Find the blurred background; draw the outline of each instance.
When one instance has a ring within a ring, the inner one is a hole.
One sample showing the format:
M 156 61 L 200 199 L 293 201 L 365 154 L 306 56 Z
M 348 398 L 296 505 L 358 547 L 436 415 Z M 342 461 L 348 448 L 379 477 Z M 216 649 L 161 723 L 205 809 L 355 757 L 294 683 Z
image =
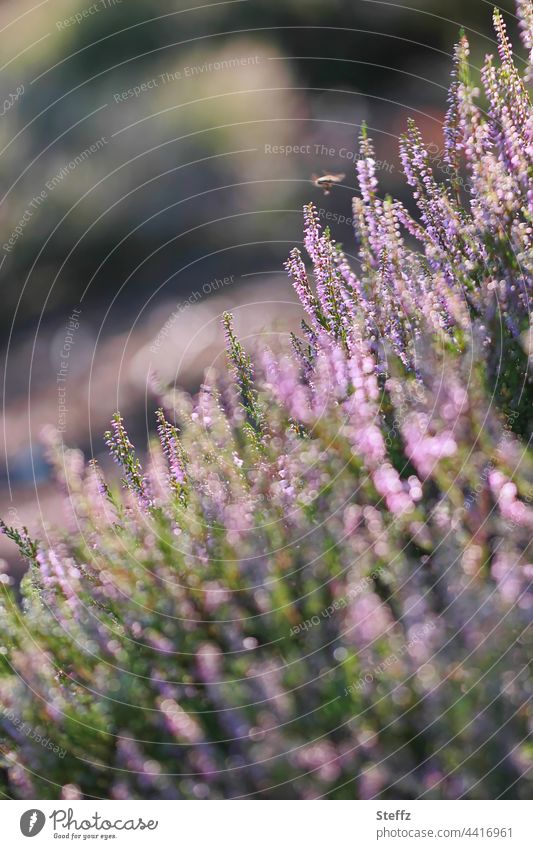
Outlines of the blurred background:
M 290 249 L 302 241 L 301 204 L 313 199 L 350 256 L 355 250 L 350 222 L 358 131 L 365 120 L 375 141 L 382 189 L 405 199 L 397 148 L 408 115 L 413 115 L 438 158 L 453 45 L 462 26 L 472 42 L 472 64 L 479 67 L 485 53 L 494 51 L 490 2 L 479 0 L 412 0 L 407 4 L 375 0 L 87 0 L 1 0 L 0 29 L 2 65 L 0 111 L 1 334 L 3 387 L 3 447 L 0 453 L 0 514 L 9 523 L 35 525 L 40 516 L 56 524 L 63 521 L 39 437 L 45 424 L 59 427 L 65 442 L 106 463 L 102 434 L 116 408 L 126 417 L 133 440 L 144 447 L 156 402 L 154 384 L 174 382 L 194 391 L 206 366 L 224 362 L 219 316 L 227 307 L 235 311 L 237 329 L 243 340 L 262 333 L 282 334 L 298 324 L 300 314 L 282 265 Z M 344 173 L 346 177 L 328 197 L 310 183 L 311 174 Z M 501 4 L 517 45 L 512 0 Z M 0 555 L 15 565 L 15 552 L 2 537 Z

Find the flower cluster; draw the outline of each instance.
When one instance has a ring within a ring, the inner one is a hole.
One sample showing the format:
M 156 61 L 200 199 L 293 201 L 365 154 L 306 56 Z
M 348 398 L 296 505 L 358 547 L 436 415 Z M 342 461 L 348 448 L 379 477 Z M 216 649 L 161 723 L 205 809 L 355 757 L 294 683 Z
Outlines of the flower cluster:
M 18 597 L 4 580 L 0 634 L 1 759 L 0 784 L 5 795 L 20 798 L 497 798 L 529 798 L 533 790 L 530 695 L 533 461 L 527 450 L 532 404 L 527 332 L 532 290 L 533 112 L 526 85 L 532 69 L 517 70 L 502 18 L 495 13 L 499 58 L 487 57 L 482 73 L 486 112 L 470 75 L 466 37 L 457 47 L 444 134 L 448 171 L 445 181 L 435 177 L 424 141 L 413 122 L 401 142 L 402 162 L 418 211 L 379 194 L 372 143 L 363 128 L 357 165 L 361 196 L 353 201 L 359 259 L 355 272 L 310 204 L 303 210 L 309 269 L 296 249 L 286 264 L 304 312 L 301 334 L 283 354 L 265 348 L 247 353 L 235 336 L 231 316 L 223 316 L 228 355 L 227 374 L 209 373 L 196 399 L 172 389 L 162 397 L 155 437 L 142 466 L 118 414 L 105 440 L 123 475 L 122 489 L 107 483 L 94 461 L 86 467 L 56 439 L 49 440 L 53 462 L 68 496 L 71 528 L 44 543 L 2 524 L 29 563 Z M 62 758 L 20 733 L 8 716 L 15 713 L 42 735 L 52 727 Z M 524 43 L 529 52 L 533 43 L 531 2 L 517 3 Z

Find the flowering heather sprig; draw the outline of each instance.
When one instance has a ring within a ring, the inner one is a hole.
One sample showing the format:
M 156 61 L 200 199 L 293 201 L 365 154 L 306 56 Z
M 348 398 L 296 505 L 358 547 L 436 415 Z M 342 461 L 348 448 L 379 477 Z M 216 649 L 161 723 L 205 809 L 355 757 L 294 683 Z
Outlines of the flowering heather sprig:
M 140 504 L 144 507 L 152 506 L 152 500 L 148 491 L 148 484 L 143 474 L 141 463 L 135 455 L 135 449 L 129 438 L 121 416 L 117 412 L 111 421 L 112 430 L 105 433 L 104 438 L 112 457 L 122 470 L 124 474 L 123 482 L 128 489 L 137 496 Z
M 320 321 L 319 304 L 317 299 L 311 290 L 306 271 L 300 252 L 297 248 L 294 248 L 285 264 L 285 267 L 293 283 L 295 290 L 302 305 L 307 313 L 310 317 L 315 327 L 319 327 Z
M 105 478 L 97 462 L 94 458 L 88 462 L 88 469 L 89 475 L 91 475 L 96 486 L 96 489 L 99 495 L 104 499 L 111 501 L 112 499 L 112 494 L 105 480 Z
M 304 240 L 307 252 L 312 260 L 318 307 L 316 314 L 320 325 L 331 330 L 337 335 L 342 332 L 342 320 L 341 313 L 344 307 L 342 301 L 339 297 L 339 274 L 335 258 L 335 247 L 330 238 L 329 229 L 322 233 L 317 208 L 312 204 L 307 204 L 304 208 Z
M 533 460 L 529 447 L 533 394 L 523 342 L 528 329 L 533 274 L 531 137 L 533 111 L 499 14 L 495 16 L 499 56 L 486 62 L 481 75 L 488 109 L 484 113 L 468 65 L 469 46 L 464 34 L 456 51 L 444 133 L 448 175 L 436 174 L 419 129 L 411 122 L 401 143 L 402 162 L 419 211 L 413 217 L 399 201 L 380 196 L 373 146 L 363 127 L 357 168 L 361 195 L 353 201 L 359 262 L 356 274 L 310 203 L 304 209 L 304 240 L 311 268 L 295 249 L 286 265 L 306 317 L 285 354 L 264 350 L 252 359 L 235 336 L 231 315 L 223 315 L 229 367 L 221 377 L 208 372 L 196 398 L 174 389 L 163 397 L 145 475 L 118 414 L 105 440 L 123 472 L 122 489 L 107 484 L 94 463 L 85 471 L 79 453 L 62 450 L 54 465 L 73 520 L 63 533 L 47 530 L 47 544 L 33 542 L 27 531 L 0 525 L 31 562 L 18 596 L 3 580 L 0 616 L 0 698 L 36 729 L 51 726 L 64 760 L 2 725 L 0 791 L 9 798 L 169 798 L 531 798 L 533 786 L 531 675 Z M 518 3 L 524 43 L 531 50 L 531 3 Z M 146 510 L 131 510 L 132 494 Z
M 254 378 L 253 369 L 250 357 L 246 354 L 242 346 L 235 337 L 232 316 L 226 312 L 223 316 L 223 323 L 225 331 L 228 356 L 229 361 L 234 373 L 236 381 L 240 391 L 242 405 L 247 415 L 248 421 L 256 431 L 262 431 L 264 424 L 263 414 L 258 400 L 258 396 L 254 384 Z
M 469 53 L 469 45 L 463 30 L 459 42 L 455 47 L 454 56 L 454 64 L 452 72 L 452 80 L 448 95 L 448 109 L 443 130 L 445 158 L 451 170 L 450 175 L 450 183 L 459 201 L 463 184 L 460 171 L 463 151 L 463 134 L 461 124 L 461 95 L 463 88 L 469 81 L 468 59 Z
M 38 548 L 38 543 L 32 539 L 26 526 L 19 529 L 7 525 L 4 521 L 0 519 L 0 533 L 4 534 L 7 538 L 12 540 L 17 546 L 22 556 L 26 559 L 31 561 L 35 560 Z
M 517 9 L 520 31 L 524 45 L 529 52 L 529 61 L 525 77 L 526 83 L 531 83 L 533 79 L 533 74 L 532 70 L 533 66 L 533 4 L 532 0 L 517 0 Z
M 187 482 L 186 463 L 186 456 L 180 441 L 179 434 L 177 428 L 166 420 L 163 410 L 161 409 L 157 411 L 158 428 L 157 428 L 162 449 L 167 459 L 169 468 L 168 477 L 170 487 L 174 491 L 181 501 L 186 502 L 186 486 Z

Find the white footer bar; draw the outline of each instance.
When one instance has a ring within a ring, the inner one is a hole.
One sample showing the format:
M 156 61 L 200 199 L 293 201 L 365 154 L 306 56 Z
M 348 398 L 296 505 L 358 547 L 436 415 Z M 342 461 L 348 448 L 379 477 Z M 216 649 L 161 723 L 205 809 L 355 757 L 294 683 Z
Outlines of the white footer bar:
M 68 845 L 131 847 L 157 847 L 161 849 L 238 849 L 315 849 L 367 849 L 371 847 L 408 847 L 412 849 L 455 847 L 494 849 L 533 849 L 533 803 L 509 801 L 337 802 L 315 801 L 296 802 L 288 801 L 106 801 L 32 802 L 4 801 L 2 808 L 2 845 L 6 847 L 42 847 Z

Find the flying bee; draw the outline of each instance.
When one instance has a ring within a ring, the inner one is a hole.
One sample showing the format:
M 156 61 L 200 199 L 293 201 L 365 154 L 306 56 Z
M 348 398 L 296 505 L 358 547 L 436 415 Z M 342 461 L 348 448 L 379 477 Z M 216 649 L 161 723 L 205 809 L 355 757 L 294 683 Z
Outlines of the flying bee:
M 328 174 L 320 176 L 313 174 L 311 178 L 313 184 L 317 187 L 323 189 L 325 196 L 329 195 L 333 185 L 341 183 L 344 179 L 346 175 L 344 174 Z

